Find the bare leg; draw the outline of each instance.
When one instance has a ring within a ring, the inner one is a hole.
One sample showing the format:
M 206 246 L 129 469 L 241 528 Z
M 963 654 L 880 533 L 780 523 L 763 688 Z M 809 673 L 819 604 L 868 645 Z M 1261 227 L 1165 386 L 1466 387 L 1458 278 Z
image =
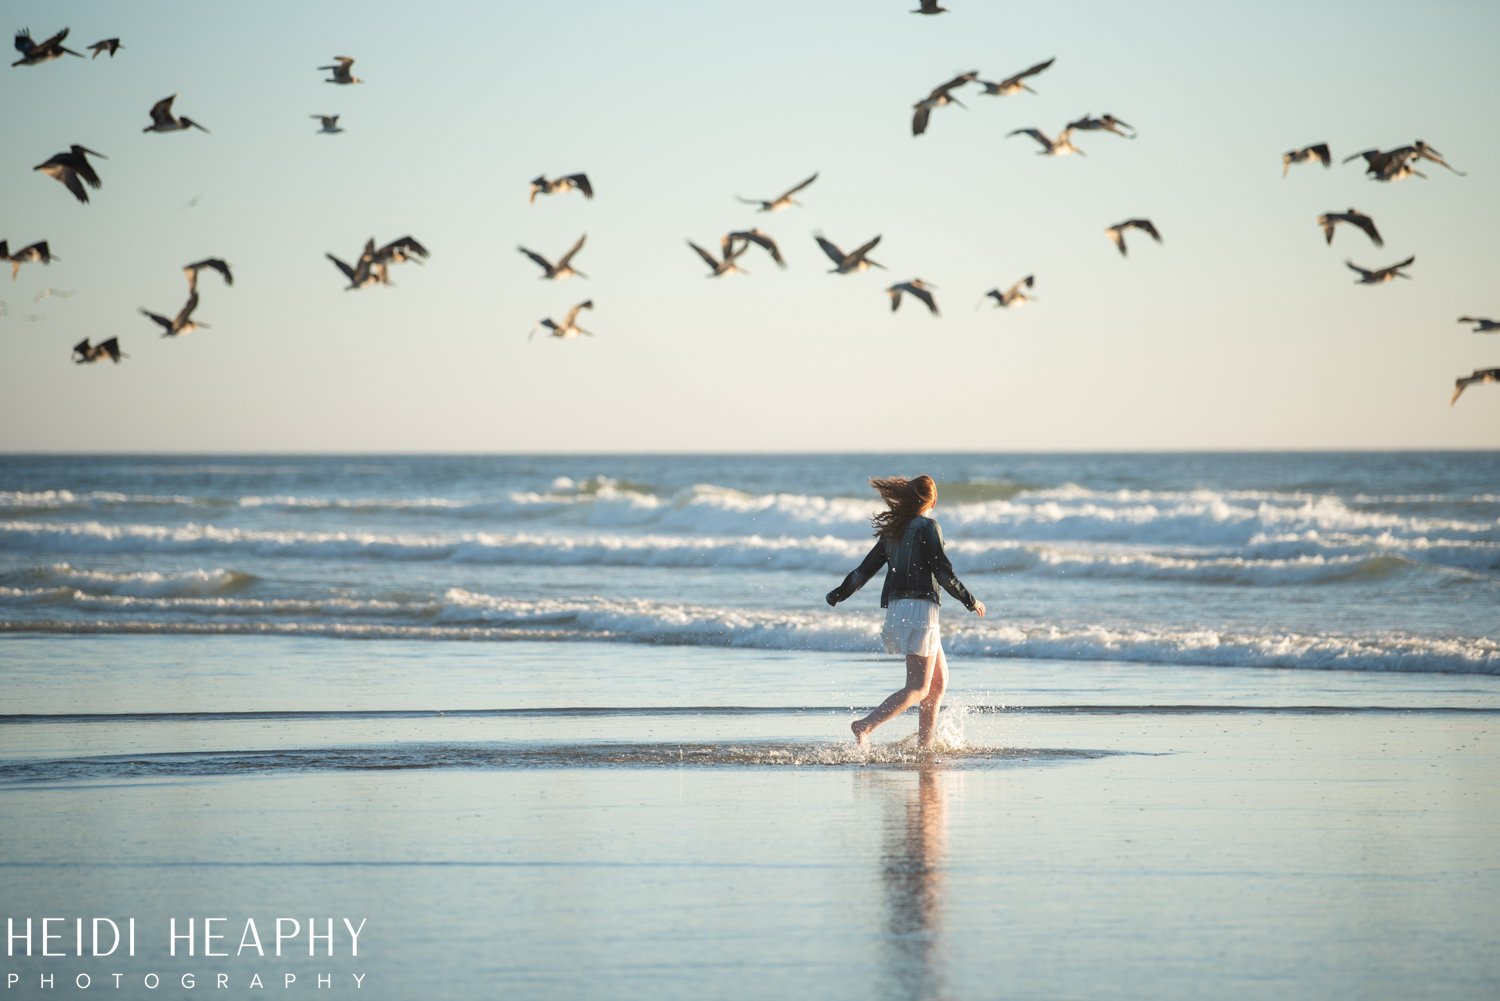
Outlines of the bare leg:
M 892 694 L 867 716 L 851 724 L 851 729 L 859 745 L 867 743 L 869 734 L 880 725 L 927 698 L 937 658 L 906 655 L 906 685 Z
M 936 722 L 946 685 L 948 673 L 945 654 L 940 645 L 934 659 L 935 665 L 927 695 L 919 704 L 919 746 L 926 748 L 931 746 Z

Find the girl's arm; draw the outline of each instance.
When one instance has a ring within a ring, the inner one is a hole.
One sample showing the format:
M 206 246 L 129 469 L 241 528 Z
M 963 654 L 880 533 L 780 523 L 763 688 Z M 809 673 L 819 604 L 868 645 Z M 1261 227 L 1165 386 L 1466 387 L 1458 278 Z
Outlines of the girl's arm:
M 924 540 L 927 549 L 928 563 L 936 580 L 947 592 L 971 611 L 978 611 L 982 605 L 968 590 L 956 576 L 951 564 L 944 551 L 939 527 L 935 521 L 928 520 Z
M 849 573 L 841 584 L 825 596 L 827 603 L 832 606 L 854 594 L 879 571 L 886 561 L 886 554 L 883 540 L 877 539 L 873 547 L 857 568 Z

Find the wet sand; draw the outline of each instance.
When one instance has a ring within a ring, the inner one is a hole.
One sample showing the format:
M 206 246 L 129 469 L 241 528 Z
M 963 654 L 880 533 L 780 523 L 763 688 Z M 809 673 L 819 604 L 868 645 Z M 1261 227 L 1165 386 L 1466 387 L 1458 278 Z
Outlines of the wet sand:
M 725 681 L 716 705 L 701 698 L 704 655 L 616 646 L 488 647 L 482 674 L 461 643 L 403 671 L 403 644 L 323 643 L 302 651 L 276 642 L 211 643 L 157 668 L 149 647 L 111 638 L 115 674 L 79 666 L 66 685 L 33 684 L 9 707 L 0 723 L 0 808 L 7 915 L 134 915 L 143 931 L 137 958 L 8 960 L 0 975 L 57 973 L 55 996 L 142 996 L 100 988 L 110 971 L 163 977 L 152 997 L 204 997 L 221 971 L 240 989 L 256 971 L 282 996 L 314 996 L 317 974 L 332 976 L 331 997 L 812 998 L 1494 998 L 1500 986 L 1500 691 L 1494 679 L 1175 669 L 1170 691 L 1139 665 L 956 665 L 948 750 L 924 758 L 909 746 L 914 717 L 883 728 L 869 757 L 842 739 L 845 697 L 873 705 L 895 681 L 888 659 L 726 652 L 713 658 Z M 166 958 L 160 927 L 183 916 L 367 918 L 359 957 Z M 130 713 L 137 685 L 212 662 L 222 680 L 178 695 L 169 715 L 76 718 L 77 714 Z M 17 678 L 52 676 L 46 657 L 17 642 Z M 493 688 L 496 662 L 517 668 L 511 690 Z M 546 684 L 518 671 L 540 660 L 557 673 Z M 341 671 L 365 679 L 331 702 Z M 97 977 L 87 995 L 70 986 L 78 970 Z M 652 676 L 650 692 L 611 678 Z M 90 663 L 85 644 L 71 648 L 71 664 Z M 266 684 L 277 670 L 303 685 Z

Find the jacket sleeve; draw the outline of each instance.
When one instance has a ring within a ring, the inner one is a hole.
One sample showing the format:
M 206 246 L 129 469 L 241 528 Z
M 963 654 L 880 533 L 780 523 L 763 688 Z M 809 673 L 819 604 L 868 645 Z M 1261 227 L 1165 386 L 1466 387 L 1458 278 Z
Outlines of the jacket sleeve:
M 928 564 L 936 581 L 953 597 L 970 610 L 974 610 L 975 598 L 956 576 L 951 564 L 944 551 L 940 530 L 936 522 L 929 520 L 925 528 L 924 542 L 928 558 Z
M 886 554 L 883 540 L 877 539 L 873 547 L 857 568 L 849 573 L 841 584 L 825 596 L 827 603 L 832 606 L 850 597 L 874 576 L 886 562 Z

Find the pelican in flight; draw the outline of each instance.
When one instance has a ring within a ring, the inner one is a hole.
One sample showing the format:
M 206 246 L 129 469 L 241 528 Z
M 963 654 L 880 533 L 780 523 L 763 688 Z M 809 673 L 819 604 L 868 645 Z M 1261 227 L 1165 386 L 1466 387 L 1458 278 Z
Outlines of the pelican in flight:
M 1450 400 L 1450 407 L 1454 404 L 1463 392 L 1469 385 L 1478 384 L 1500 382 L 1500 368 L 1475 370 L 1470 376 L 1456 378 L 1454 392 Z
M 106 357 L 118 364 L 122 357 L 128 357 L 121 352 L 117 337 L 113 337 L 96 345 L 91 345 L 89 338 L 85 338 L 72 348 L 73 360 L 76 364 L 94 363 Z
M 336 265 L 349 282 L 344 291 L 357 290 L 373 284 L 390 284 L 387 267 L 383 264 L 376 265 L 374 239 L 370 238 L 366 243 L 355 265 L 351 266 L 331 253 L 325 253 L 326 257 Z
M 817 172 L 772 200 L 747 199 L 737 195 L 736 198 L 743 203 L 759 205 L 759 212 L 774 212 L 793 205 L 802 206 L 792 196 L 805 188 L 815 181 L 820 175 Z
M 175 117 L 170 110 L 177 94 L 174 94 L 157 102 L 150 109 L 152 124 L 141 131 L 146 132 L 165 132 L 182 131 L 191 128 L 197 128 L 206 132 L 210 131 L 186 116 Z
M 947 11 L 947 8 L 938 5 L 938 0 L 918 0 L 920 7 L 910 13 L 926 15 L 936 15 Z
M 1337 223 L 1341 222 L 1353 225 L 1364 231 L 1377 247 L 1383 246 L 1383 240 L 1377 230 L 1372 218 L 1351 207 L 1346 213 L 1329 212 L 1316 217 L 1325 234 L 1327 244 L 1331 244 Z
M 594 336 L 592 332 L 579 327 L 576 322 L 580 310 L 593 308 L 592 300 L 586 300 L 574 306 L 567 314 L 563 322 L 559 324 L 548 318 L 539 321 L 539 327 L 546 327 L 549 332 L 548 336 L 559 338 L 567 338 L 579 335 Z M 538 328 L 534 327 L 528 337 L 529 341 Z
M 195 293 L 199 272 L 204 269 L 210 269 L 219 272 L 226 285 L 233 285 L 233 278 L 229 266 L 223 259 L 209 258 L 185 265 L 182 270 L 188 281 L 190 293 Z
M 1283 178 L 1287 176 L 1290 165 L 1318 160 L 1327 168 L 1331 165 L 1331 156 L 1328 145 L 1324 143 L 1319 143 L 1302 148 L 1288 151 L 1282 155 L 1283 171 Z
M 866 255 L 880 242 L 881 236 L 877 236 L 846 255 L 839 247 L 818 233 L 814 236 L 820 247 L 836 266 L 829 273 L 845 274 L 864 271 L 872 267 L 886 268 Z
M 13 254 L 5 255 L 4 250 L 5 246 L 4 242 L 0 242 L 0 257 L 8 257 L 12 264 L 12 276 L 14 281 L 22 263 L 28 263 L 33 262 L 45 265 L 56 259 L 50 254 L 48 242 L 44 240 L 20 249 Z
M 109 38 L 94 43 L 88 47 L 93 53 L 90 59 L 96 59 L 99 54 L 107 53 L 112 59 L 116 52 L 123 47 L 119 38 Z
M 1464 323 L 1471 323 L 1475 324 L 1472 332 L 1481 333 L 1500 332 L 1500 322 L 1492 319 L 1465 316 L 1458 318 L 1457 322 Z
M 69 32 L 69 28 L 65 28 L 53 36 L 39 43 L 34 41 L 28 29 L 23 28 L 16 33 L 14 43 L 16 49 L 23 57 L 10 65 L 14 66 L 35 65 L 70 54 L 82 58 L 81 54 L 62 45 Z
M 1419 138 L 1411 148 L 1414 152 L 1413 156 L 1417 159 L 1424 159 L 1439 164 L 1459 176 L 1467 176 L 1466 172 L 1460 171 L 1448 164 L 1442 157 L 1440 153 Z
M 899 307 L 903 293 L 911 295 L 924 303 L 935 317 L 940 315 L 938 307 L 930 290 L 936 288 L 917 278 L 907 282 L 894 284 L 885 290 L 891 299 L 891 309 L 894 313 Z
M 1412 256 L 1405 260 L 1387 267 L 1375 270 L 1364 269 L 1346 260 L 1346 266 L 1360 274 L 1361 278 L 1357 280 L 1356 284 L 1379 284 L 1388 282 L 1398 277 L 1410 279 L 1409 275 L 1403 273 L 1401 269 L 1408 267 L 1414 262 L 1416 257 Z
M 539 176 L 530 182 L 530 202 L 534 203 L 537 194 L 550 195 L 564 193 L 576 189 L 581 191 L 587 199 L 592 199 L 593 195 L 592 187 L 586 173 L 577 173 L 550 180 L 544 176 Z
M 90 201 L 83 182 L 96 189 L 100 187 L 101 181 L 93 167 L 87 160 L 87 154 L 107 159 L 105 155 L 74 143 L 69 151 L 58 153 L 33 169 L 44 173 L 59 181 L 82 203 Z
M 188 334 L 198 329 L 211 329 L 209 324 L 192 320 L 191 316 L 199 304 L 198 294 L 194 291 L 175 318 L 169 318 L 142 308 L 140 312 L 151 319 L 163 328 L 162 337 L 170 337 Z
M 1053 57 L 997 82 L 976 80 L 984 89 L 983 93 L 987 95 L 1000 96 L 1009 96 L 1025 91 L 1035 94 L 1034 89 L 1024 82 L 1026 78 L 1042 72 L 1051 66 L 1056 59 Z
M 715 258 L 713 254 L 690 240 L 688 244 L 700 257 L 710 269 L 709 277 L 714 278 L 736 272 L 750 274 L 738 265 L 735 260 L 749 247 L 748 243 L 741 244 L 737 250 L 732 247 L 732 243 L 727 236 L 724 240 L 724 256 L 722 260 Z
M 575 243 L 554 265 L 541 255 L 523 247 L 518 247 L 519 252 L 523 253 L 546 272 L 540 277 L 545 280 L 564 278 L 572 276 L 587 278 L 588 276 L 572 267 L 570 261 L 582 248 L 586 238 L 584 233 Z
M 923 134 L 927 127 L 930 114 L 933 109 L 950 103 L 967 108 L 950 93 L 955 89 L 975 79 L 978 74 L 977 70 L 961 74 L 933 89 L 928 96 L 915 104 L 912 122 L 912 132 L 914 136 Z
M 1136 138 L 1134 127 L 1106 112 L 1101 118 L 1095 118 L 1088 114 L 1077 120 L 1068 123 L 1067 130 L 1094 131 L 1102 130 L 1114 133 L 1128 139 Z M 1131 130 L 1128 134 L 1124 129 Z
M 726 258 L 730 256 L 733 244 L 738 241 L 743 241 L 744 246 L 734 254 L 742 253 L 751 242 L 765 249 L 780 268 L 785 268 L 786 264 L 774 240 L 767 234 L 757 228 L 747 230 L 730 232 L 721 239 L 721 252 Z
M 397 264 L 409 262 L 422 264 L 424 259 L 430 256 L 429 251 L 412 236 L 407 235 L 390 242 L 373 251 L 372 259 L 375 265 L 383 267 L 389 264 Z M 367 248 L 373 244 L 373 238 L 367 244 Z
M 340 115 L 334 115 L 330 116 L 317 114 L 309 115 L 310 118 L 320 120 L 321 124 L 321 128 L 317 134 L 337 134 L 345 131 L 337 125 Z
M 1034 286 L 1034 275 L 1028 275 L 1003 292 L 998 288 L 990 289 L 980 300 L 981 305 L 985 297 L 994 298 L 997 308 L 1007 308 L 1013 306 L 1020 306 L 1030 301 L 1037 301 L 1035 297 L 1029 295 L 1022 291 L 1023 287 L 1028 289 Z
M 1412 167 L 1408 161 L 1417 156 L 1417 148 L 1413 146 L 1404 146 L 1388 151 L 1373 149 L 1360 152 L 1345 158 L 1342 162 L 1346 163 L 1362 158 L 1366 161 L 1365 173 L 1371 175 L 1377 181 L 1390 181 L 1404 179 L 1413 175 L 1426 179 L 1426 175 Z
M 332 76 L 323 82 L 346 85 L 364 83 L 362 79 L 352 75 L 351 68 L 355 61 L 354 57 L 340 56 L 335 56 L 333 65 L 319 66 L 318 70 L 328 70 L 332 72 Z
M 1030 136 L 1044 148 L 1037 155 L 1065 156 L 1075 153 L 1081 156 L 1086 155 L 1072 143 L 1072 135 L 1073 129 L 1070 125 L 1060 133 L 1055 141 L 1051 139 L 1039 129 L 1033 128 L 1018 129 L 1008 133 L 1007 137 L 1023 134 Z
M 1127 256 L 1127 248 L 1124 237 L 1125 231 L 1129 229 L 1137 229 L 1147 233 L 1158 243 L 1163 242 L 1159 232 L 1151 221 L 1147 219 L 1130 219 L 1105 229 L 1107 236 L 1114 242 L 1122 256 Z
M 60 298 L 65 299 L 70 297 L 74 294 L 74 290 L 67 290 L 50 287 L 36 293 L 33 298 L 34 303 L 38 303 L 45 299 L 52 298 Z

